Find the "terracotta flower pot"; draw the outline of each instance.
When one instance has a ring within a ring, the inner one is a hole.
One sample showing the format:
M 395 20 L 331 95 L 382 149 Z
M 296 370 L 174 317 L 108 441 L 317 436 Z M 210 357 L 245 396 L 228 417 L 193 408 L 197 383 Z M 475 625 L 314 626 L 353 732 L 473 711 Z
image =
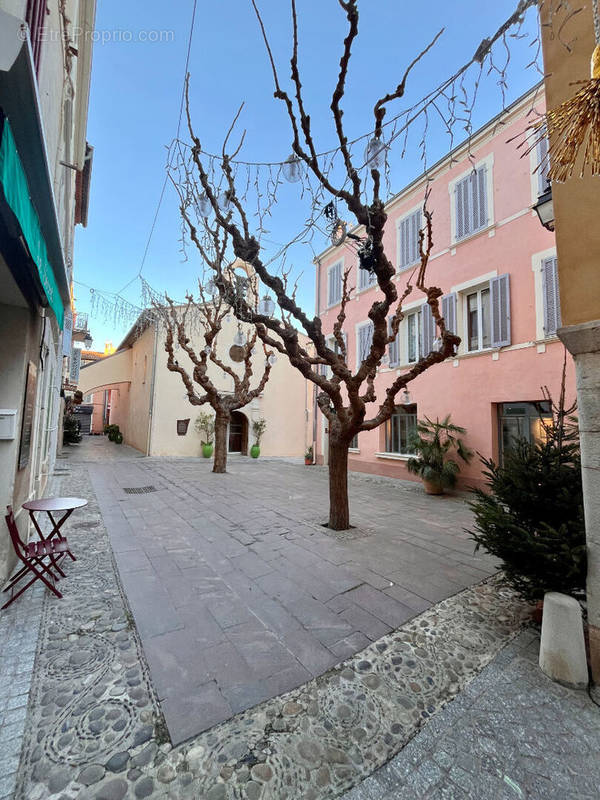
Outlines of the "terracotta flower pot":
M 443 488 L 440 482 L 423 479 L 423 483 L 424 487 L 426 493 L 430 495 L 439 495 L 443 494 Z
M 312 465 L 313 461 L 312 462 L 312 458 L 306 457 L 305 458 L 305 465 Z

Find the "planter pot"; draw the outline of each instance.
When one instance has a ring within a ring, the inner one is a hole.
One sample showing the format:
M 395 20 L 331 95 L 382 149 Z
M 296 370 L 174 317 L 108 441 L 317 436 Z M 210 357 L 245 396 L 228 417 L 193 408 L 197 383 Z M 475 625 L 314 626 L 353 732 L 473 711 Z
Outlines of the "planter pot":
M 113 441 L 117 444 L 122 444 L 123 442 L 123 433 L 119 432 L 114 435 L 114 437 Z
M 313 464 L 313 462 L 311 458 L 305 458 L 305 465 L 307 465 L 308 466 Z
M 202 454 L 204 458 L 210 458 L 213 454 L 213 445 L 211 444 L 203 444 L 202 447 Z
M 252 458 L 258 458 L 260 454 L 260 449 L 258 445 L 252 445 L 250 449 L 250 454 Z
M 423 479 L 423 485 L 426 493 L 430 495 L 439 495 L 443 494 L 443 487 L 439 482 L 435 481 L 431 481 Z

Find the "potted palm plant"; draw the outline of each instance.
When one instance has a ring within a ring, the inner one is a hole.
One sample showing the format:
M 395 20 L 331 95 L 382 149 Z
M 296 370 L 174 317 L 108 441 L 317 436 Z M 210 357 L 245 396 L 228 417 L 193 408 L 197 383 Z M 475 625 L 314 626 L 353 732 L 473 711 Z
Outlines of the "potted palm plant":
M 445 488 L 453 488 L 456 484 L 457 476 L 460 470 L 460 464 L 453 456 L 458 456 L 464 463 L 468 463 L 473 454 L 465 445 L 460 436 L 466 433 L 465 428 L 452 424 L 449 413 L 443 420 L 432 421 L 427 417 L 417 422 L 417 429 L 411 438 L 410 444 L 416 455 L 407 462 L 408 471 L 421 477 L 426 493 L 436 495 L 443 494 Z
M 200 434 L 201 438 L 202 453 L 204 458 L 210 458 L 213 453 L 214 421 L 213 415 L 207 412 L 201 412 L 196 419 L 195 424 L 196 431 Z
M 250 450 L 250 454 L 252 458 L 258 458 L 260 454 L 260 442 L 265 431 L 267 424 L 265 418 L 260 418 L 253 421 L 252 427 L 255 439 L 255 441 Z

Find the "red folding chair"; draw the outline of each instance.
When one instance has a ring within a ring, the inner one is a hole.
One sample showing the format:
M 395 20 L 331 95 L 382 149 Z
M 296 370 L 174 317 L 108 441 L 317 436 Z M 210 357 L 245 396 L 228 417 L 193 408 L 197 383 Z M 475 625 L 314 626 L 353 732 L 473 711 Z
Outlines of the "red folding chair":
M 17 556 L 24 566 L 12 577 L 3 592 L 11 590 L 31 572 L 34 576 L 15 594 L 11 593 L 11 599 L 3 605 L 2 610 L 6 608 L 37 580 L 41 580 L 59 599 L 63 597 L 53 584 L 59 579 L 44 561 L 48 558 L 53 568 L 64 578 L 65 574 L 57 563 L 59 557 L 63 557 L 68 550 L 67 538 L 57 537 L 51 540 L 37 541 L 26 543 L 21 539 L 11 506 L 7 506 L 8 513 L 5 517 L 13 547 Z

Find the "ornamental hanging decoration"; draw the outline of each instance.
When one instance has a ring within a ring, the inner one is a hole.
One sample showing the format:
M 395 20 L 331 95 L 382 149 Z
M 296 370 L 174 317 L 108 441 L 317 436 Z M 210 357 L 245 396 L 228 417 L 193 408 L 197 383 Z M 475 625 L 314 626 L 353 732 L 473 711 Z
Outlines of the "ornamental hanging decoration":
M 300 165 L 300 160 L 293 154 L 291 154 L 282 165 L 282 173 L 284 178 L 291 183 L 296 183 L 301 179 L 302 175 Z
M 547 135 L 550 143 L 548 152 L 549 164 L 548 178 L 552 181 L 563 182 L 572 176 L 576 163 L 581 162 L 580 177 L 584 177 L 585 172 L 588 167 L 592 176 L 600 176 L 600 0 L 595 0 L 593 5 L 595 40 L 596 45 L 591 58 L 591 76 L 589 80 L 572 82 L 572 85 L 582 85 L 574 96 L 546 114 L 544 119 L 535 128 L 539 142 L 543 136 Z
M 329 224 L 330 230 L 330 239 L 333 246 L 341 246 L 347 239 L 351 241 L 358 257 L 360 268 L 369 272 L 373 273 L 376 261 L 373 249 L 373 242 L 371 236 L 361 237 L 347 230 L 347 223 L 338 217 L 336 208 L 334 202 L 332 201 L 324 207 L 324 215 Z

